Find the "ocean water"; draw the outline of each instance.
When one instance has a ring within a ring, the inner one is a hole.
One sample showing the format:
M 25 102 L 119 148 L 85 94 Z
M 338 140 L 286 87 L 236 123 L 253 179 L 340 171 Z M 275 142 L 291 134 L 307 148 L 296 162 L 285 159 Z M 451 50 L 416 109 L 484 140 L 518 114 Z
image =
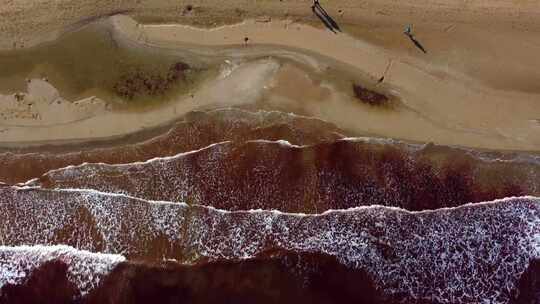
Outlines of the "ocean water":
M 260 210 L 238 211 L 233 212 L 204 206 L 181 203 L 148 201 L 124 195 L 100 192 L 93 190 L 55 190 L 6 188 L 1 189 L 2 233 L 5 242 L 14 245 L 51 245 L 62 243 L 84 250 L 123 255 L 129 260 L 151 263 L 173 260 L 182 263 L 250 260 L 275 248 L 298 252 L 320 253 L 336 258 L 339 263 L 351 269 L 366 271 L 377 286 L 389 296 L 398 296 L 403 299 L 428 299 L 446 303 L 468 303 L 488 300 L 492 303 L 506 303 L 513 297 L 522 273 L 526 271 L 530 261 L 538 258 L 537 238 L 540 233 L 540 201 L 533 197 L 514 198 L 433 211 L 409 212 L 402 209 L 379 206 L 369 206 L 344 210 L 332 210 L 316 215 L 297 214 Z M 45 256 L 42 261 L 48 260 L 52 249 L 31 248 L 26 256 L 39 253 Z M 14 269 L 17 259 L 7 258 L 0 263 L 0 269 Z M 104 265 L 109 265 L 122 261 L 121 257 L 104 255 Z M 8 256 L 18 249 L 2 247 Z M 111 270 L 110 266 L 98 266 L 105 272 Z M 9 275 L 20 281 L 23 275 Z
M 264 95 L 261 102 L 239 108 L 200 109 L 148 133 L 90 143 L 5 149 L 0 152 L 0 303 L 16 303 L 21 299 L 90 303 L 146 303 L 184 300 L 189 303 L 222 303 L 224 298 L 236 303 L 533 303 L 540 291 L 536 278 L 540 272 L 540 160 L 537 152 L 488 151 L 362 135 L 321 119 L 288 112 L 288 105 L 262 110 L 273 94 Z M 228 62 L 231 50 L 215 51 L 213 55 L 131 46 L 117 39 L 102 22 L 63 36 L 60 40 L 34 48 L 0 54 L 0 93 L 24 90 L 26 78 L 48 78 L 69 100 L 95 95 L 125 109 L 145 110 L 194 89 L 204 78 L 225 77 L 243 60 L 259 59 L 258 55 L 243 54 L 243 59 Z M 357 75 L 341 73 L 344 67 L 308 73 L 305 66 L 276 51 L 272 56 L 276 66 L 294 66 L 292 79 L 304 79 L 306 86 L 284 85 L 283 95 L 291 96 L 303 95 L 302 89 L 319 85 L 323 93 L 329 86 L 345 93 Z M 309 105 L 314 110 L 327 100 L 317 100 Z M 119 81 L 130 90 L 118 94 Z M 179 63 L 190 65 L 185 74 L 169 74 L 185 70 Z M 355 109 L 384 113 L 355 104 Z

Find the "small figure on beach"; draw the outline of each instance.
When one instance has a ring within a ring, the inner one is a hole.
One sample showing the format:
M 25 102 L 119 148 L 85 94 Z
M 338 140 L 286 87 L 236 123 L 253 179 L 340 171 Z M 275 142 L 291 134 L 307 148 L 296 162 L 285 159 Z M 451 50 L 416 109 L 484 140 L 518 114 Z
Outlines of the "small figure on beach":
M 412 37 L 412 25 L 410 24 L 408 24 L 405 29 L 404 32 L 404 34 L 410 37 L 411 35 Z
M 244 45 L 247 46 L 249 42 L 249 38 L 247 37 L 245 37 L 244 40 Z
M 14 96 L 15 100 L 19 102 L 24 100 L 24 96 L 25 97 L 23 93 L 17 92 L 19 93 L 15 93 Z

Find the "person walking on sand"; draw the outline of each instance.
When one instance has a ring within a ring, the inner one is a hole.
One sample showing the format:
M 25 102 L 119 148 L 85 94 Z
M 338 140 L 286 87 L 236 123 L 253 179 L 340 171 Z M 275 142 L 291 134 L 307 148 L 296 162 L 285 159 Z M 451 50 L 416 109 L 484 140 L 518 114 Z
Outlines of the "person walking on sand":
M 408 36 L 409 37 L 413 36 L 412 35 L 412 25 L 408 24 L 405 29 L 404 32 L 404 34 Z

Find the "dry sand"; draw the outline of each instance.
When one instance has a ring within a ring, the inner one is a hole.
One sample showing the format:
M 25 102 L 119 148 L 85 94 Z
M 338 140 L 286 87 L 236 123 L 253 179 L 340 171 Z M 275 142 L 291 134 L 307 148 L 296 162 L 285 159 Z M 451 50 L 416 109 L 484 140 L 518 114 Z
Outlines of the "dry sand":
M 53 37 L 63 30 L 91 18 L 125 10 L 141 20 L 157 20 L 150 17 L 162 16 L 160 21 L 210 25 L 239 21 L 246 17 L 256 18 L 229 26 L 222 26 L 208 30 L 184 25 L 166 24 L 140 25 L 126 17 L 114 17 L 113 22 L 119 37 L 161 48 L 192 48 L 201 51 L 203 46 L 220 48 L 224 45 L 238 47 L 235 57 L 265 55 L 269 50 L 260 51 L 257 45 L 273 45 L 275 50 L 285 48 L 299 51 L 273 52 L 279 55 L 289 55 L 310 64 L 314 70 L 328 68 L 314 54 L 330 57 L 373 80 L 385 75 L 384 87 L 400 97 L 402 105 L 398 110 L 385 112 L 355 103 L 348 93 L 337 90 L 329 83 L 318 83 L 300 70 L 271 59 L 255 61 L 240 67 L 221 79 L 210 80 L 193 96 L 178 97 L 178 102 L 163 108 L 145 113 L 98 113 L 69 127 L 57 126 L 27 129 L 23 127 L 4 129 L 0 141 L 7 142 L 91 138 L 119 135 L 162 124 L 190 110 L 206 106 L 230 106 L 263 101 L 275 107 L 300 111 L 336 123 L 341 127 L 355 131 L 413 140 L 483 148 L 525 150 L 540 150 L 540 61 L 536 57 L 540 52 L 540 24 L 534 19 L 540 15 L 540 8 L 535 1 L 448 1 L 365 1 L 336 1 L 322 2 L 348 33 L 335 35 L 325 30 L 294 21 L 313 22 L 309 1 L 251 1 L 240 6 L 240 1 L 227 1 L 227 7 L 220 1 L 194 1 L 192 10 L 186 11 L 187 2 L 156 1 L 151 3 L 140 3 L 99 1 L 91 6 L 85 1 L 35 2 L 18 1 L 17 5 L 7 0 L 0 13 L 8 17 L 0 22 L 3 31 L 2 44 L 5 48 L 27 46 Z M 419 53 L 401 32 L 405 23 L 414 23 L 417 36 L 427 46 L 428 54 Z M 35 12 L 51 12 L 49 17 L 36 17 Z M 244 37 L 250 37 L 249 46 L 243 46 Z M 21 39 L 21 43 L 7 43 L 14 38 Z M 293 80 L 299 85 L 290 86 Z M 242 10 L 236 16 L 235 9 Z

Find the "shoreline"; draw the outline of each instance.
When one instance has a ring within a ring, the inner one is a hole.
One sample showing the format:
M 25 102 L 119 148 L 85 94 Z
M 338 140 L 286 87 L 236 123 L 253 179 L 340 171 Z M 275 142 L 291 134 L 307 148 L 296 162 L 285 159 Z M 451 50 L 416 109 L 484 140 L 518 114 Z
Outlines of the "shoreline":
M 336 126 L 332 123 L 316 118 L 293 113 L 286 113 L 275 110 L 267 110 L 261 109 L 256 111 L 243 109 L 240 107 L 230 107 L 228 108 L 218 108 L 197 110 L 191 111 L 179 117 L 172 121 L 169 121 L 155 127 L 121 135 L 99 138 L 85 138 L 70 140 L 52 140 L 29 142 L 25 142 L 23 146 L 20 142 L 8 142 L 0 144 L 0 154 L 15 154 L 20 155 L 31 154 L 70 153 L 90 151 L 105 149 L 113 149 L 119 147 L 131 145 L 141 145 L 147 142 L 166 137 L 168 132 L 174 132 L 176 124 L 191 123 L 191 116 L 196 116 L 202 113 L 209 114 L 223 112 L 244 112 L 256 115 L 263 113 L 269 114 L 274 113 L 279 113 L 283 115 L 291 115 L 298 118 L 318 121 Z M 496 149 L 473 147 L 458 145 L 449 145 L 431 142 L 410 140 L 388 137 L 377 134 L 360 134 L 353 131 L 343 129 L 341 135 L 344 136 L 334 141 L 363 141 L 370 140 L 386 142 L 386 144 L 407 145 L 418 147 L 428 145 L 432 145 L 433 147 L 463 151 L 465 153 L 471 153 L 476 157 L 485 154 L 489 157 L 489 155 L 499 155 L 509 157 L 513 155 L 520 156 L 540 157 L 540 151 L 534 150 Z M 301 145 L 301 147 L 315 146 L 317 144 Z
M 236 25 L 229 25 L 211 29 L 203 29 L 185 25 L 173 24 L 163 25 L 139 24 L 130 17 L 118 15 L 110 18 L 115 37 L 144 45 L 172 49 L 180 46 L 189 48 L 218 47 L 222 48 L 241 47 L 243 37 L 251 37 L 249 49 L 238 57 L 257 54 L 256 48 L 265 46 L 278 47 L 282 45 L 294 49 L 307 49 L 321 56 L 325 56 L 356 69 L 357 73 L 364 73 L 373 80 L 385 75 L 385 83 L 391 90 L 395 90 L 404 103 L 405 108 L 412 113 L 403 122 L 411 122 L 414 115 L 426 121 L 408 125 L 423 134 L 413 134 L 400 129 L 403 125 L 396 124 L 397 129 L 389 132 L 379 127 L 373 128 L 367 125 L 361 128 L 362 133 L 382 133 L 382 137 L 398 138 L 403 140 L 431 142 L 446 145 L 488 149 L 534 151 L 540 150 L 540 123 L 535 126 L 536 116 L 540 117 L 539 94 L 495 89 L 447 67 L 446 73 L 440 74 L 440 66 L 430 63 L 429 57 L 422 59 L 402 53 L 398 50 L 381 48 L 347 34 L 333 35 L 324 30 L 286 20 L 263 22 L 248 20 Z M 172 121 L 188 111 L 181 110 L 178 115 L 159 115 L 171 110 L 166 108 L 142 114 L 135 121 L 139 123 L 131 126 L 128 121 L 122 122 L 121 132 L 115 127 L 117 134 L 107 134 L 108 130 L 103 129 L 70 139 L 78 140 L 95 139 L 126 135 L 143 129 L 156 127 Z M 102 116 L 88 119 L 82 123 L 87 128 L 103 124 L 109 115 L 119 118 L 130 114 L 119 112 L 109 112 Z M 336 113 L 320 113 L 317 118 L 335 123 Z M 339 126 L 345 129 L 354 129 L 354 116 L 345 117 L 345 124 Z M 12 145 L 27 132 L 21 129 L 8 140 Z M 270 79 L 278 67 L 261 67 Z M 425 126 L 437 122 L 440 130 L 428 131 Z M 49 134 L 62 134 L 53 127 L 43 131 Z M 199 104 L 216 106 L 215 102 L 204 101 Z M 243 105 L 236 101 L 225 106 Z M 243 94 L 230 93 L 230 96 L 242 96 Z M 198 105 L 190 110 L 204 109 Z M 225 89 L 225 85 L 216 83 L 220 88 Z M 512 110 L 511 118 L 505 114 Z M 187 100 L 185 95 L 177 100 Z M 140 123 L 146 115 L 146 123 Z M 249 88 L 253 93 L 257 89 Z M 298 40 L 300 34 L 304 39 Z M 24 138 L 29 142 L 33 139 Z

